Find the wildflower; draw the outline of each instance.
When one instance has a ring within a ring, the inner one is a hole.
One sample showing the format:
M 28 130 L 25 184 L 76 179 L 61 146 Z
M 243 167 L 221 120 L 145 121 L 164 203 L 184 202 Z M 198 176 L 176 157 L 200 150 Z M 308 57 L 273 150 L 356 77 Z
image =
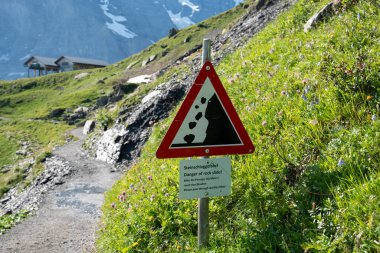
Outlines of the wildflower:
M 253 221 L 252 218 L 249 218 L 248 220 L 248 224 L 252 224 Z
M 302 84 L 306 84 L 309 80 L 310 79 L 303 79 L 302 82 Z
M 307 98 L 305 94 L 302 94 L 301 98 L 305 101 L 307 101 Z
M 266 127 L 265 126 L 267 125 L 267 121 L 263 121 L 262 124 L 262 126 Z
M 116 205 L 114 201 L 113 203 L 112 201 L 111 208 L 116 209 Z
M 341 159 L 339 160 L 337 165 L 340 166 L 340 167 L 345 165 L 345 162 Z
M 153 179 L 151 175 L 150 175 L 147 177 L 149 181 L 152 181 Z
M 153 201 L 154 200 L 156 196 L 153 194 L 150 199 L 150 201 Z
M 373 96 L 369 95 L 368 95 L 366 99 L 368 101 L 373 99 Z
M 131 184 L 129 188 L 132 189 L 134 189 L 134 184 Z
M 282 95 L 286 95 L 288 93 L 284 90 L 282 90 L 281 93 Z
M 283 115 L 283 111 L 281 110 L 282 111 L 278 112 L 278 116 L 282 116 Z
M 124 202 L 126 200 L 126 196 L 122 194 L 118 196 L 119 203 L 120 202 Z
M 371 118 L 372 121 L 375 121 L 377 118 L 376 114 L 373 114 Z
M 123 190 L 122 194 L 125 198 L 126 195 L 126 192 L 124 191 Z

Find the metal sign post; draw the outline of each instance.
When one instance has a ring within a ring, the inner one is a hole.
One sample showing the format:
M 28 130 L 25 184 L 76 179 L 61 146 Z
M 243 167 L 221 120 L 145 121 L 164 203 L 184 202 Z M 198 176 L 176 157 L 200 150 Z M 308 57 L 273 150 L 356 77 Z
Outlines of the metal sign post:
M 205 198 L 199 198 L 198 203 L 198 247 L 203 248 L 203 247 L 207 247 L 209 244 L 209 198 L 207 197 Z M 203 41 L 202 52 L 202 65 L 206 62 L 211 60 L 211 40 L 209 39 L 204 39 Z M 207 159 L 209 157 L 203 157 Z
M 231 161 L 226 158 L 207 158 L 211 156 L 216 156 L 238 154 L 248 154 L 253 153 L 255 148 L 238 115 L 211 62 L 211 39 L 204 39 L 202 53 L 202 67 L 161 143 L 156 153 L 156 158 L 202 157 L 206 159 L 182 160 L 180 164 L 180 199 L 187 199 L 198 198 L 198 248 L 204 248 L 209 246 L 209 197 L 226 196 L 231 194 Z

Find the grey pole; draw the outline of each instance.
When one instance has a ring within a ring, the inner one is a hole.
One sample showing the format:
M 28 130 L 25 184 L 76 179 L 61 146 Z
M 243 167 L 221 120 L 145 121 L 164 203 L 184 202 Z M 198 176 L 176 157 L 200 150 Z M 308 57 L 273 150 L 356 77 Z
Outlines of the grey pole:
M 198 201 L 198 247 L 201 248 L 207 247 L 209 244 L 209 198 L 207 197 L 205 198 L 200 198 Z M 207 61 L 211 61 L 211 40 L 209 39 L 204 39 L 203 41 L 202 54 L 202 65 Z M 207 158 L 209 157 L 205 157 L 203 158 Z

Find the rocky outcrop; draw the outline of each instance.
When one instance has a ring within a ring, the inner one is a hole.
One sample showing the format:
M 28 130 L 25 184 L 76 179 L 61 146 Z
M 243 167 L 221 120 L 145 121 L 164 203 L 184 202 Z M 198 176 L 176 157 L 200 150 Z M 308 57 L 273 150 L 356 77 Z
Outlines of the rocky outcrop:
M 35 179 L 25 190 L 20 193 L 18 188 L 14 188 L 9 191 L 0 201 L 0 217 L 5 214 L 17 213 L 22 210 L 29 212 L 32 212 L 38 209 L 38 205 L 41 200 L 41 195 L 45 193 L 49 189 L 56 185 L 64 183 L 66 177 L 70 175 L 73 171 L 73 168 L 67 162 L 60 158 L 55 156 L 46 159 L 44 164 L 45 168 L 44 172 Z
M 120 124 L 116 124 L 114 127 L 104 132 L 102 136 L 98 141 L 95 148 L 96 150 L 96 159 L 109 163 L 114 163 L 118 162 L 120 158 L 120 154 L 124 140 L 127 136 L 129 132 L 124 125 Z
M 170 81 L 162 84 L 155 88 L 142 99 L 140 104 L 133 107 L 124 108 L 121 112 L 116 124 L 110 129 L 105 131 L 98 141 L 92 141 L 91 148 L 96 150 L 96 155 L 97 159 L 111 163 L 123 162 L 127 163 L 135 159 L 140 153 L 142 147 L 148 138 L 151 132 L 151 127 L 156 122 L 168 117 L 170 112 L 184 96 L 193 83 L 198 72 L 201 66 L 201 59 L 200 55 L 194 57 L 190 60 L 188 56 L 200 49 L 201 45 L 197 45 L 191 52 L 179 57 L 177 61 L 171 65 L 164 68 L 161 72 L 165 71 L 169 68 L 179 64 L 186 63 L 190 71 L 182 74 L 173 74 Z M 225 56 L 244 44 L 250 38 L 259 31 L 270 21 L 277 17 L 279 13 L 291 6 L 297 0 L 279 1 L 281 0 L 267 1 L 265 6 L 259 11 L 253 9 L 246 14 L 231 30 L 223 34 L 218 34 L 213 43 L 212 51 L 215 52 L 213 62 L 215 65 Z

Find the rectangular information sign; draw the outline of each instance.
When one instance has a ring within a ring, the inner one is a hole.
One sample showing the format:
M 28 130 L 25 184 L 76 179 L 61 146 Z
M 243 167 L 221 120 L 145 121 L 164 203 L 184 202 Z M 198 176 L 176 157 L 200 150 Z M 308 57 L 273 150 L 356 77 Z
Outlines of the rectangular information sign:
M 184 160 L 180 161 L 180 186 L 179 199 L 189 199 L 222 196 L 226 196 L 231 194 L 231 162 L 229 158 L 209 158 L 207 159 L 202 159 Z

